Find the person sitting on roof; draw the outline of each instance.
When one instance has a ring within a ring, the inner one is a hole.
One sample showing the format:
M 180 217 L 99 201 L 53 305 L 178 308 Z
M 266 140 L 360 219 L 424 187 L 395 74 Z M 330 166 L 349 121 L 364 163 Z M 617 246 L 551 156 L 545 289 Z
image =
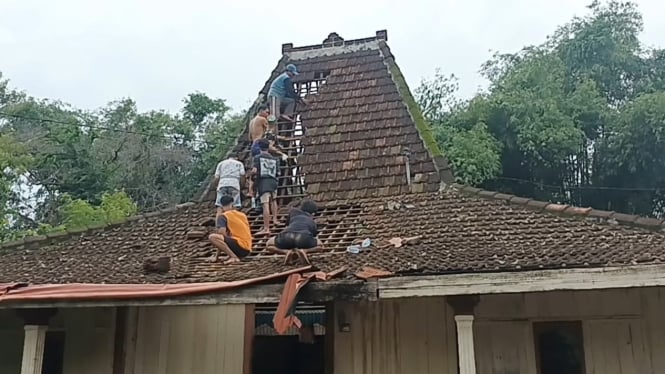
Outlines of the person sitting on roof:
M 222 213 L 216 217 L 216 224 L 217 232 L 209 235 L 209 240 L 216 248 L 215 253 L 210 260 L 216 262 L 219 258 L 220 251 L 228 255 L 229 259 L 223 264 L 230 264 L 238 262 L 252 251 L 252 239 L 249 222 L 246 215 L 233 207 L 233 198 L 229 196 L 222 196 L 220 200 Z
M 233 198 L 235 207 L 240 208 L 241 206 L 241 198 L 240 194 L 241 184 L 244 184 L 245 168 L 243 164 L 234 157 L 229 157 L 218 164 L 216 168 L 214 182 L 217 183 L 217 188 L 216 205 L 218 208 L 218 215 L 221 214 L 220 198 L 223 196 L 229 196 Z
M 317 206 L 315 202 L 308 199 L 301 201 L 300 208 L 292 208 L 287 219 L 287 227 L 275 237 L 269 239 L 266 244 L 266 249 L 272 253 L 283 254 L 287 255 L 285 262 L 288 262 L 291 256 L 296 255 L 301 258 L 304 262 L 309 263 L 306 253 L 309 253 L 321 251 L 323 247 L 321 240 L 317 238 L 318 232 L 317 225 L 313 218 L 313 214 L 317 212 Z
M 272 111 L 278 118 L 282 118 L 288 121 L 293 121 L 293 115 L 296 102 L 307 105 L 308 101 L 300 97 L 295 90 L 291 79 L 299 74 L 295 65 L 289 63 L 286 67 L 285 71 L 272 81 L 268 94 L 268 100 L 271 106 Z
M 269 141 L 266 139 L 259 139 L 260 154 L 253 158 L 253 164 L 252 174 L 256 176 L 256 189 L 259 196 L 263 211 L 264 228 L 256 235 L 270 235 L 270 214 L 272 210 L 273 222 L 276 226 L 278 223 L 277 212 L 278 214 L 278 205 L 276 199 L 276 193 L 278 185 L 278 172 L 279 160 L 270 154 L 269 149 Z

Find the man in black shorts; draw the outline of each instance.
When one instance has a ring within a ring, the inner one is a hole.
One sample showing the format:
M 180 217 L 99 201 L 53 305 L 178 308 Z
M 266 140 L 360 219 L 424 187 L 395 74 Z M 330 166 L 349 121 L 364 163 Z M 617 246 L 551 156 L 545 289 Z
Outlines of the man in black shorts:
M 292 208 L 287 219 L 287 227 L 279 234 L 275 237 L 269 239 L 265 246 L 267 250 L 274 253 L 287 255 L 285 262 L 288 262 L 295 255 L 305 262 L 309 263 L 306 253 L 310 253 L 317 252 L 322 250 L 322 242 L 317 238 L 318 230 L 316 223 L 313 218 L 313 214 L 317 212 L 317 206 L 314 201 L 307 199 L 302 201 L 299 208 Z
M 209 235 L 209 240 L 216 248 L 214 253 L 210 261 L 217 262 L 221 251 L 229 257 L 223 264 L 229 264 L 236 263 L 250 254 L 252 247 L 252 238 L 249 223 L 245 214 L 233 208 L 234 198 L 226 195 L 220 198 L 221 211 L 216 218 L 216 232 Z
M 258 141 L 261 153 L 253 158 L 253 166 L 252 173 L 256 178 L 255 186 L 262 206 L 264 226 L 262 230 L 255 234 L 256 236 L 269 235 L 271 227 L 270 223 L 271 213 L 274 226 L 278 224 L 278 206 L 276 198 L 276 194 L 278 186 L 278 182 L 279 160 L 270 154 L 269 149 L 270 144 L 268 140 L 264 138 Z

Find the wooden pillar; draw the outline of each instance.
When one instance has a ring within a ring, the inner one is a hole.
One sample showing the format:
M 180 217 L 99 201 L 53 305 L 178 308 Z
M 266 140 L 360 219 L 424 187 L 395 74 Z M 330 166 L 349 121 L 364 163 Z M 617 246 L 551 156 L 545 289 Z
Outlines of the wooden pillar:
M 48 326 L 40 325 L 24 325 L 25 332 L 22 361 L 21 374 L 42 374 L 42 365 L 46 333 Z
M 17 313 L 24 321 L 24 341 L 22 361 L 21 374 L 41 374 L 44 354 L 46 335 L 48 328 L 48 323 L 50 319 L 57 311 L 56 309 L 18 309 Z
M 454 296 L 448 298 L 448 302 L 454 310 L 457 335 L 458 360 L 459 374 L 476 374 L 476 370 L 475 353 L 473 331 L 474 310 L 479 300 L 479 296 Z
M 455 318 L 457 333 L 458 363 L 460 374 L 475 374 L 476 372 L 475 354 L 473 336 L 473 325 L 474 315 L 456 315 Z

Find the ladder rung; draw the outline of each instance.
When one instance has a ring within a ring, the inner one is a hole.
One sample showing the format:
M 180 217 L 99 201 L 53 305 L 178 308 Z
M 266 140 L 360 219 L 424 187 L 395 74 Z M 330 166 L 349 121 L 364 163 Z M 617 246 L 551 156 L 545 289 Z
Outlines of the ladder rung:
M 295 184 L 291 185 L 287 185 L 279 186 L 277 187 L 283 189 L 286 188 L 296 188 L 305 187 L 305 185 L 303 184 Z
M 308 195 L 302 194 L 293 194 L 291 195 L 278 195 L 277 197 L 278 201 L 279 199 L 294 198 L 306 197 Z

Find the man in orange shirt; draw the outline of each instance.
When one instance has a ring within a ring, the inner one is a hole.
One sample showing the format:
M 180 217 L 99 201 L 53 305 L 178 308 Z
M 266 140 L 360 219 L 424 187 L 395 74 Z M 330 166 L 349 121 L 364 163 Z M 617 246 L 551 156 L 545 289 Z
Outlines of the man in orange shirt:
M 230 264 L 239 262 L 251 252 L 252 248 L 252 238 L 249 223 L 246 214 L 234 209 L 233 205 L 234 199 L 229 196 L 225 195 L 220 198 L 220 202 L 222 213 L 216 217 L 216 222 L 217 232 L 210 235 L 209 239 L 216 249 L 211 261 L 218 262 L 220 251 L 228 255 L 229 259 L 224 262 L 224 264 Z

